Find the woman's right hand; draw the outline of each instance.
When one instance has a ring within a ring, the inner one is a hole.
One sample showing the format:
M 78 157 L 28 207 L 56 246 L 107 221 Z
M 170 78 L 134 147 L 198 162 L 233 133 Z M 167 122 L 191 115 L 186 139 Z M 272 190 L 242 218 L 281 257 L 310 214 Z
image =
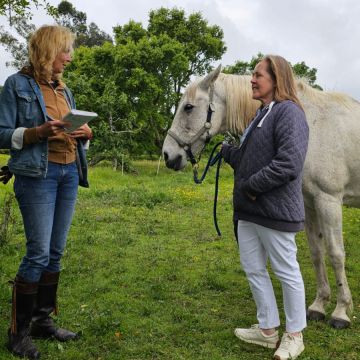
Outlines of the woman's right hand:
M 69 123 L 64 121 L 56 120 L 49 120 L 51 121 L 47 121 L 41 125 L 36 128 L 37 136 L 40 138 L 46 138 L 50 136 L 53 136 L 65 131 L 66 130 L 66 126 L 69 126 Z

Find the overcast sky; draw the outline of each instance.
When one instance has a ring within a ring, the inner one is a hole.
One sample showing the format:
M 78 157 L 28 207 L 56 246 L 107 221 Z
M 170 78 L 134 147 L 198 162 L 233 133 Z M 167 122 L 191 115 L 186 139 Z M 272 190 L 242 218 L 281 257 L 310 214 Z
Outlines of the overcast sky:
M 87 14 L 88 23 L 94 22 L 103 30 L 112 35 L 113 26 L 126 24 L 130 19 L 147 24 L 149 10 L 162 7 L 176 7 L 184 9 L 187 15 L 198 10 L 209 23 L 219 25 L 223 30 L 227 50 L 221 61 L 222 65 L 234 64 L 236 60 L 248 61 L 259 52 L 266 54 L 280 54 L 293 63 L 304 61 L 310 67 L 318 68 L 317 81 L 325 90 L 345 92 L 360 101 L 360 0 L 169 0 L 74 0 L 70 1 L 77 9 Z M 5 68 L 5 61 L 10 59 L 4 50 L 0 48 L 0 85 L 14 70 Z M 42 15 L 34 17 L 33 21 L 37 25 L 53 23 L 52 19 Z M 61 0 L 50 0 L 50 4 L 57 5 Z M 5 23 L 3 18 L 0 25 Z

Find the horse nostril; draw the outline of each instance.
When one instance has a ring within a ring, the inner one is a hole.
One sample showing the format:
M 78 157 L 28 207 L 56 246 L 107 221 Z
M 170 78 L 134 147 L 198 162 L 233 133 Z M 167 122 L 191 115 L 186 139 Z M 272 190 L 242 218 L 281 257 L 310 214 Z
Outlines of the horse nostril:
M 168 153 L 166 152 L 164 152 L 164 159 L 166 162 L 169 158 Z

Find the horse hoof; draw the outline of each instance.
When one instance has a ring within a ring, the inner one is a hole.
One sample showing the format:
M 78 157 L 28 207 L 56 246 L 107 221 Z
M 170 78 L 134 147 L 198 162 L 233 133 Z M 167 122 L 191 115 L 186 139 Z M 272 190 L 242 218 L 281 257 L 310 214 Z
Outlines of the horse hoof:
M 330 326 L 336 329 L 344 329 L 349 327 L 350 326 L 350 322 L 342 319 L 335 318 L 331 318 L 329 321 Z
M 310 320 L 319 321 L 323 321 L 325 318 L 325 314 L 317 311 L 309 310 L 307 312 L 307 319 Z

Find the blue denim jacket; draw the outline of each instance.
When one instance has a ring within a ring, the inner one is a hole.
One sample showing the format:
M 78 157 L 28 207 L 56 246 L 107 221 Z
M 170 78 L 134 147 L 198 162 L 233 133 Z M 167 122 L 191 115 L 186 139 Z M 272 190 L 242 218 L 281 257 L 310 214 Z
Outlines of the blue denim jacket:
M 10 149 L 9 169 L 12 173 L 32 177 L 46 177 L 48 161 L 48 144 L 47 140 L 29 146 L 25 146 L 19 150 L 12 148 L 12 136 L 15 129 L 20 127 L 29 128 L 35 127 L 40 125 L 47 121 L 45 103 L 39 86 L 33 78 L 25 74 L 19 72 L 10 76 L 6 81 L 3 89 L 0 95 L 0 149 Z M 69 89 L 65 87 L 65 92 L 67 100 L 71 108 L 75 108 L 75 101 Z

